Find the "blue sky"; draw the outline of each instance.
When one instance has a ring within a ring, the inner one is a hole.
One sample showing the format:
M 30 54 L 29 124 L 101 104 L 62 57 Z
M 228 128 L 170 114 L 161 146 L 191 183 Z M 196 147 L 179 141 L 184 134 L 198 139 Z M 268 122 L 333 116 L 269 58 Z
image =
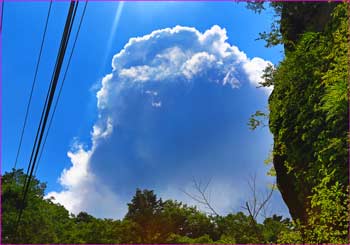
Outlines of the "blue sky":
M 251 132 L 246 124 L 251 114 L 267 107 L 268 91 L 255 88 L 261 67 L 269 62 L 276 64 L 282 59 L 282 46 L 266 49 L 263 41 L 256 41 L 259 32 L 267 31 L 273 19 L 273 13 L 270 9 L 259 15 L 246 9 L 245 3 L 211 2 L 169 2 L 155 3 L 129 2 L 122 4 L 115 2 L 89 2 L 84 20 L 67 78 L 38 172 L 38 179 L 47 182 L 47 193 L 54 196 L 72 212 L 84 210 L 100 217 L 122 217 L 136 187 L 153 189 L 164 198 L 173 198 L 194 204 L 183 194 L 182 189 L 191 192 L 192 177 L 205 181 L 210 179 L 214 205 L 222 213 L 239 210 L 247 195 L 246 177 L 255 173 L 262 189 L 274 180 L 265 175 L 269 167 L 262 164 L 272 146 L 272 137 L 266 127 Z M 49 2 L 27 3 L 7 2 L 5 6 L 2 41 L 3 49 L 3 106 L 2 171 L 8 171 L 13 166 L 36 61 L 40 46 L 40 42 Z M 26 168 L 43 101 L 55 60 L 68 6 L 68 2 L 54 2 L 40 68 L 18 167 Z M 272 205 L 276 213 L 288 215 L 280 195 L 276 192 Z M 78 16 L 83 8 L 81 3 Z M 96 200 L 101 200 L 96 206 Z

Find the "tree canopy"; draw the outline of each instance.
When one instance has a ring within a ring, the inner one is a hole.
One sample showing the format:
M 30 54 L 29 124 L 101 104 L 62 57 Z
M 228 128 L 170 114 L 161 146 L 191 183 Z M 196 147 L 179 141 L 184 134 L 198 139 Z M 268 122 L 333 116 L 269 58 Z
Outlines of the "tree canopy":
M 151 190 L 145 190 L 137 189 L 134 196 L 128 206 L 128 211 L 124 218 L 119 220 L 97 218 L 85 212 L 81 212 L 76 215 L 69 213 L 63 206 L 56 204 L 52 200 L 44 198 L 45 184 L 36 179 L 31 184 L 28 199 L 19 227 L 15 229 L 24 180 L 26 176 L 21 169 L 3 174 L 2 178 L 2 243 L 271 243 L 276 242 L 280 233 L 289 229 L 292 225 L 291 221 L 275 215 L 267 218 L 262 223 L 258 223 L 248 215 L 241 212 L 229 214 L 225 216 L 212 216 L 202 212 L 195 207 L 173 200 L 162 200 Z

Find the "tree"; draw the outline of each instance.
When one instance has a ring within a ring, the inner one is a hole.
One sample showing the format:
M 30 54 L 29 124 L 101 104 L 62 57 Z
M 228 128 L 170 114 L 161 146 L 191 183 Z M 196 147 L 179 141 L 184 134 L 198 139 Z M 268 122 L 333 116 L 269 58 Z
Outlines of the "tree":
M 23 172 L 23 170 L 14 170 L 10 173 L 6 173 L 1 177 L 2 185 L 2 241 L 5 243 L 55 243 L 59 241 L 65 243 L 69 243 L 73 240 L 69 233 L 74 225 L 67 210 L 63 206 L 54 204 L 50 199 L 46 200 L 43 198 L 46 185 L 35 178 L 31 182 L 26 202 L 24 208 L 22 217 L 18 227 L 17 226 L 17 221 L 22 198 L 22 189 L 26 176 Z
M 207 235 L 213 239 L 217 239 L 217 236 L 215 232 L 215 226 L 210 218 L 196 209 L 195 207 L 189 207 L 186 205 L 176 201 L 168 200 L 164 202 L 160 199 L 157 198 L 153 191 L 137 189 L 136 193 L 132 200 L 128 205 L 129 209 L 125 219 L 135 224 L 134 231 L 140 242 L 147 243 L 157 243 L 166 241 L 168 237 L 174 234 L 192 239 Z
M 161 235 L 160 231 L 162 227 L 160 223 L 160 216 L 162 212 L 163 208 L 163 201 L 157 198 L 153 191 L 149 190 L 143 190 L 137 189 L 134 197 L 132 198 L 131 203 L 128 203 L 128 212 L 124 218 L 133 222 L 137 225 L 137 232 L 139 235 L 142 243 L 154 243 L 158 241 Z
M 220 233 L 220 239 L 229 239 L 234 241 L 239 244 L 248 243 L 263 243 L 261 231 L 261 224 L 257 224 L 252 227 L 252 222 L 250 217 L 245 215 L 243 212 L 239 212 L 235 214 L 229 214 L 226 216 L 221 216 L 216 218 L 217 228 Z
M 216 233 L 215 227 L 215 223 L 213 222 L 212 218 L 201 212 L 195 207 L 188 206 L 180 202 L 170 200 L 164 201 L 164 209 L 162 215 L 162 219 L 163 227 L 166 227 L 166 232 L 168 235 L 172 233 L 191 238 L 197 238 L 206 235 L 208 235 L 211 239 L 216 240 L 218 237 Z

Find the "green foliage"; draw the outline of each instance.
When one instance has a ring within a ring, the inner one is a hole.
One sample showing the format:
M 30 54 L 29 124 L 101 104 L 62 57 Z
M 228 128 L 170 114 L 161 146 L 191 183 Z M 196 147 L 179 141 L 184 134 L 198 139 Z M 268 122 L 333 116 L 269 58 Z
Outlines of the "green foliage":
M 161 220 L 161 215 L 163 208 L 163 203 L 161 199 L 158 200 L 156 196 L 153 191 L 137 189 L 135 195 L 132 200 L 128 205 L 128 212 L 125 217 L 126 220 L 129 220 L 135 223 L 135 233 L 139 234 L 139 238 L 140 242 L 145 243 L 156 243 L 160 240 L 164 239 L 163 236 Z
M 270 25 L 271 30 L 270 32 L 266 32 L 266 31 L 259 33 L 259 38 L 256 39 L 258 40 L 263 40 L 266 42 L 265 47 L 269 48 L 277 45 L 285 43 L 283 41 L 283 40 L 279 27 L 280 23 L 278 20 L 274 20 L 276 21 L 272 22 L 271 27 Z
M 277 243 L 279 238 L 283 232 L 287 232 L 292 230 L 292 224 L 288 218 L 284 220 L 282 216 L 272 215 L 274 216 L 265 219 L 263 223 L 262 232 L 265 241 L 269 243 Z
M 272 21 L 269 32 L 265 31 L 259 33 L 259 38 L 256 39 L 259 40 L 263 40 L 267 43 L 265 43 L 265 47 L 272 47 L 277 45 L 282 44 L 286 41 L 283 39 L 280 28 L 281 22 L 281 12 L 283 4 L 284 3 L 276 2 L 271 2 L 269 5 L 273 8 L 275 12 L 273 21 Z M 254 11 L 254 12 L 259 14 L 266 9 L 266 3 L 263 1 L 256 0 L 258 1 L 248 1 L 246 7 L 249 9 Z
M 264 9 L 265 11 L 264 2 L 265 1 L 261 1 L 257 0 L 258 1 L 247 1 L 247 5 L 246 7 L 251 10 L 252 10 L 256 13 L 260 14 Z
M 172 234 L 167 238 L 166 243 L 173 244 L 212 244 L 214 243 L 212 239 L 207 235 L 204 235 L 200 237 L 195 238 L 191 238 L 186 236 L 183 236 L 175 234 Z
M 269 116 L 265 113 L 259 110 L 255 112 L 249 119 L 248 125 L 250 130 L 255 130 L 257 128 L 261 126 L 266 126 L 266 121 L 268 117 Z
M 22 170 L 15 170 L 11 173 L 7 173 L 2 177 L 2 241 L 5 243 L 13 242 L 22 243 L 55 243 L 59 241 L 63 243 L 69 243 L 71 240 L 70 230 L 73 225 L 73 221 L 69 218 L 69 212 L 62 206 L 53 204 L 51 200 L 44 200 L 43 198 L 46 185 L 39 182 L 36 178 L 32 181 L 22 217 L 22 221 L 15 234 L 19 209 L 22 198 L 22 189 L 25 178 Z
M 263 82 L 260 82 L 261 87 L 269 87 L 274 85 L 273 77 L 276 70 L 276 68 L 272 65 L 270 64 L 269 63 L 263 71 L 263 74 L 261 78 L 263 79 Z
M 321 183 L 314 188 L 314 193 L 311 198 L 311 206 L 309 210 L 309 218 L 308 223 L 305 229 L 305 235 L 310 243 L 330 243 L 339 244 L 347 242 L 348 230 L 348 221 L 349 219 L 348 214 L 347 199 L 348 193 L 344 191 L 341 185 L 337 182 L 330 184 L 330 183 L 334 177 L 330 174 L 323 178 Z
M 98 219 L 83 211 L 76 216 L 69 213 L 64 207 L 44 198 L 45 185 L 34 179 L 29 192 L 29 197 L 18 234 L 13 233 L 16 221 L 20 196 L 25 176 L 22 170 L 15 170 L 2 176 L 2 236 L 3 242 L 10 243 L 102 243 L 106 244 L 127 243 L 182 243 L 191 244 L 196 243 L 200 244 L 245 243 L 262 243 L 275 242 L 280 233 L 289 227 L 287 222 L 277 215 L 266 219 L 263 223 L 259 224 L 241 212 L 224 216 L 209 216 L 201 212 L 195 207 L 191 207 L 179 202 L 171 200 L 161 201 L 151 190 L 137 190 L 128 206 L 129 208 L 124 220 Z
M 195 207 L 189 207 L 179 202 L 168 200 L 164 202 L 160 199 L 157 198 L 153 191 L 145 190 L 142 191 L 138 189 L 130 204 L 128 204 L 129 208 L 128 212 L 125 217 L 125 220 L 129 220 L 135 224 L 134 231 L 137 235 L 140 242 L 145 243 L 160 243 L 166 240 L 172 233 L 192 239 L 207 235 L 211 237 L 215 237 L 214 224 L 212 224 L 210 218 L 196 209 Z
M 347 236 L 348 209 L 347 205 L 348 167 L 348 77 L 348 46 L 349 30 L 347 4 L 339 4 L 333 11 L 333 17 L 324 32 L 306 32 L 301 35 L 298 42 L 292 50 L 287 53 L 285 58 L 279 65 L 268 82 L 274 84 L 274 90 L 269 98 L 270 120 L 270 129 L 274 136 L 274 148 L 273 152 L 274 164 L 280 169 L 276 176 L 282 175 L 291 177 L 294 181 L 284 184 L 291 186 L 298 195 L 294 203 L 287 203 L 292 209 L 299 205 L 304 210 L 305 215 L 296 212 L 293 217 L 301 220 L 301 224 L 297 225 L 294 230 L 284 232 L 279 241 L 284 242 L 300 241 L 310 243 L 348 243 Z M 280 178 L 279 187 L 285 181 Z
M 218 217 L 217 223 L 220 231 L 221 231 L 221 238 L 229 238 L 240 244 L 245 243 L 262 243 L 262 225 L 257 223 L 248 216 L 241 212 L 236 213 L 238 214 L 230 214 L 224 217 Z
M 277 242 L 279 244 L 302 244 L 304 243 L 302 237 L 300 229 L 300 225 L 298 225 L 294 224 L 293 228 L 289 230 L 284 230 L 279 234 Z

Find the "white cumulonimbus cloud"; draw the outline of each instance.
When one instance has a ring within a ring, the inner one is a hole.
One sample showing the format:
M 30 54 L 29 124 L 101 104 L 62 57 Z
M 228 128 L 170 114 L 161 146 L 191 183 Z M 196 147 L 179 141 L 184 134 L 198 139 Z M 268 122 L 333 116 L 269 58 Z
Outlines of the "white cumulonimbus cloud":
M 238 92 L 242 86 L 255 87 L 261 82 L 262 71 L 270 62 L 257 57 L 250 59 L 234 45 L 228 44 L 226 30 L 216 25 L 202 33 L 194 28 L 178 26 L 154 31 L 148 35 L 130 39 L 123 49 L 112 58 L 112 72 L 104 77 L 101 82 L 101 87 L 97 94 L 98 119 L 91 132 L 92 147 L 87 149 L 78 143 L 68 154 L 72 164 L 69 169 L 64 169 L 59 180 L 64 190 L 57 192 L 50 192 L 47 196 L 62 204 L 71 212 L 86 211 L 99 217 L 120 218 L 126 213 L 126 205 L 137 187 L 155 189 L 161 196 L 177 198 L 188 201 L 179 190 L 190 185 L 193 176 L 200 178 L 221 177 L 214 185 L 217 190 L 211 198 L 217 200 L 216 205 L 223 212 L 235 206 L 242 195 L 239 182 L 232 177 L 233 173 L 243 165 L 233 163 L 236 154 L 233 149 L 239 149 L 239 132 L 243 126 L 237 124 L 237 119 L 244 114 L 241 109 L 244 98 Z

